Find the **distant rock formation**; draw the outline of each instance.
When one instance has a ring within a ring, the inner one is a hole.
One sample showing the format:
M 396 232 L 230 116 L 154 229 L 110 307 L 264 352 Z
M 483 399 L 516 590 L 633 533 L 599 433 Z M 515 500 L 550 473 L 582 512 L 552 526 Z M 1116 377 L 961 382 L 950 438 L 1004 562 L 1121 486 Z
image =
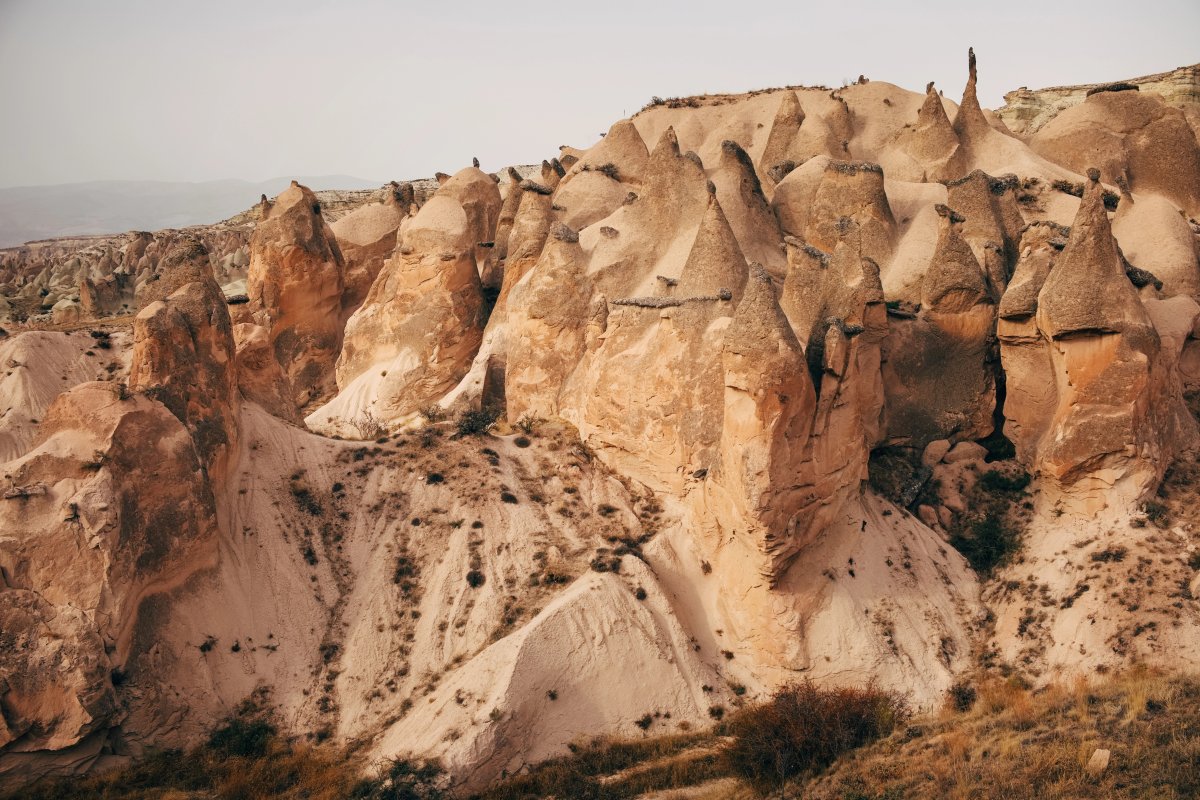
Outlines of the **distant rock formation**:
M 1088 84 L 1031 90 L 1025 87 L 1004 94 L 1005 105 L 996 111 L 1011 130 L 1022 135 L 1032 135 L 1063 111 L 1083 102 L 1092 95 L 1108 91 L 1139 91 L 1158 95 L 1170 106 L 1183 110 L 1194 119 L 1200 117 L 1200 64 L 1180 67 L 1170 71 L 1126 80 L 1115 84 Z

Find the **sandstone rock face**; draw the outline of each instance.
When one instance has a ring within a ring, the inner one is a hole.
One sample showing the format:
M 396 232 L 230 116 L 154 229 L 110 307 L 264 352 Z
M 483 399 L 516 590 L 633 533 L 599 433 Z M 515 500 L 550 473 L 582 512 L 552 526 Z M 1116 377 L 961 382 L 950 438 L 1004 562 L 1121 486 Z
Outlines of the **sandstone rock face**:
M 1032 135 L 1064 110 L 1084 102 L 1089 95 L 1105 90 L 1110 84 L 1086 84 L 1077 86 L 1052 87 L 1038 90 L 1030 90 L 1024 87 L 1004 94 L 1006 105 L 996 112 L 1013 131 L 1023 135 Z M 1200 64 L 1178 68 L 1172 71 L 1129 79 L 1120 83 L 1137 86 L 1140 92 L 1158 94 L 1168 105 L 1185 110 L 1196 109 L 1200 95 Z
M 947 114 L 941 97 L 931 82 L 926 88 L 925 99 L 918 113 L 916 124 L 913 128 L 900 134 L 901 147 L 919 164 L 926 165 L 926 177 L 933 179 L 958 177 L 963 173 L 962 164 L 964 154 L 960 154 L 960 142 Z
M 466 215 L 470 238 L 474 240 L 473 244 L 478 274 L 491 274 L 494 251 L 494 237 L 497 227 L 502 201 L 499 189 L 495 180 L 475 166 L 461 170 L 439 188 L 437 195 L 451 198 L 459 203 Z
M 995 309 L 992 286 L 963 235 L 963 218 L 945 206 L 938 208 L 942 218 L 936 247 L 923 281 L 921 311 L 915 318 L 898 320 L 887 343 L 888 353 L 884 380 L 888 399 L 888 438 L 922 448 L 931 441 L 981 438 L 992 432 L 995 401 L 995 354 L 994 349 Z
M 361 305 L 384 262 L 395 248 L 399 229 L 409 213 L 414 201 L 412 184 L 392 184 L 389 188 L 383 202 L 364 205 L 333 222 L 330 226 L 345 261 L 344 292 L 342 300 L 342 313 L 347 318 Z
M 817 397 L 806 368 L 804 352 L 776 298 L 769 275 L 758 265 L 751 274 L 746 292 L 726 329 L 722 350 L 724 389 L 720 450 L 721 459 L 714 471 L 714 480 L 727 490 L 733 503 L 733 516 L 756 522 L 765 539 L 752 543 L 771 559 L 773 575 L 777 564 L 786 563 L 815 531 L 797 532 L 797 516 L 810 517 L 807 505 L 818 499 L 814 493 L 805 498 L 805 482 L 796 477 L 803 467 L 805 451 L 815 414 Z M 839 327 L 830 326 L 831 360 L 835 365 L 847 348 Z
M 230 319 L 222 293 L 211 274 L 183 286 L 165 299 L 148 304 L 135 318 L 133 351 L 129 382 L 130 390 L 149 394 L 173 412 L 191 431 L 201 462 L 217 478 L 223 477 L 237 438 L 235 410 L 238 399 L 234 341 Z
M 216 507 L 188 429 L 162 404 L 139 395 L 123 398 L 112 384 L 84 383 L 59 396 L 47 413 L 36 448 L 3 466 L 5 483 L 12 488 L 0 503 L 0 563 L 6 580 L 0 592 L 0 612 L 9 644 L 0 656 L 5 683 L 4 708 L 7 748 L 24 774 L 35 775 L 78 747 L 86 757 L 88 749 L 104 742 L 121 717 L 111 677 L 117 669 L 133 670 L 133 660 L 152 655 L 137 649 L 153 646 L 133 636 L 142 606 L 148 599 L 214 563 L 216 556 Z M 154 458 L 146 458 L 146 443 L 153 442 Z
M 657 103 L 614 126 L 597 144 L 497 178 L 474 168 L 354 197 L 316 196 L 298 185 L 219 226 L 0 250 L 0 290 L 12 322 L 0 334 L 0 739 L 0 784 L 86 769 L 103 758 L 194 744 L 247 695 L 266 687 L 287 733 L 361 744 L 366 757 L 438 756 L 464 794 L 555 754 L 582 735 L 637 736 L 650 710 L 649 735 L 709 724 L 711 714 L 795 680 L 887 687 L 929 710 L 984 651 L 1035 681 L 1137 662 L 1178 667 L 1200 659 L 1194 570 L 1162 547 L 1198 548 L 1188 497 L 1176 497 L 1197 432 L 1182 391 L 1200 386 L 1200 310 L 1194 228 L 1179 211 L 1188 188 L 1162 164 L 1191 168 L 1173 111 L 1110 91 L 1040 131 L 1067 151 L 1031 147 L 980 106 L 974 54 L 962 104 L 874 80 L 835 90 L 800 87 Z M 975 573 L 959 550 L 994 523 L 1020 541 L 1020 555 Z M 1086 147 L 1131 171 L 1111 223 L 1097 171 L 1074 198 Z M 1139 506 L 1160 485 L 1180 523 L 1163 531 L 1141 518 Z M 476 418 L 438 419 L 484 406 L 503 414 L 489 433 L 468 434 Z
M 237 380 L 241 397 L 257 404 L 273 415 L 298 425 L 300 418 L 292 398 L 290 385 L 270 345 L 269 331 L 264 327 L 250 323 L 239 323 L 234 328 L 234 339 L 236 344 Z
M 1092 166 L 1099 168 L 1102 180 L 1110 184 L 1127 181 L 1132 192 L 1162 194 L 1193 217 L 1200 213 L 1200 143 L 1182 111 L 1171 107 L 1155 94 L 1135 91 L 1093 93 L 1081 104 L 1064 111 L 1038 131 L 1029 142 L 1034 151 L 1079 173 Z
M 347 321 L 344 345 L 337 366 L 338 397 L 309 416 L 309 424 L 352 436 L 357 431 L 353 422 L 366 412 L 387 423 L 413 414 L 448 392 L 466 373 L 479 346 L 483 329 L 481 285 L 476 265 L 476 232 L 462 206 L 450 196 L 439 193 L 428 201 L 405 228 L 400 247 L 385 264 L 361 308 Z
M 819 249 L 832 251 L 839 238 L 843 218 L 850 218 L 858 225 L 864 255 L 881 264 L 890 261 L 895 245 L 895 222 L 884 189 L 883 171 L 876 164 L 834 161 L 818 162 L 814 161 L 791 173 L 776 189 L 773 203 L 784 232 L 801 238 Z
M 295 183 L 278 197 L 267 216 L 258 225 L 251 240 L 247 292 L 259 323 L 269 330 L 272 349 L 292 386 L 292 397 L 299 409 L 332 395 L 335 387 L 332 368 L 338 356 L 342 339 L 341 314 L 345 267 L 336 239 L 322 217 L 319 202 L 310 190 Z
M 1113 502 L 1113 491 L 1124 491 L 1135 498 L 1156 484 L 1174 452 L 1195 440 L 1195 423 L 1182 407 L 1181 388 L 1170 367 L 1179 353 L 1165 354 L 1156 327 L 1125 273 L 1104 206 L 1097 172 L 1093 171 L 1064 250 L 1049 265 L 1032 311 L 1029 299 L 1004 307 L 1000 338 L 1010 394 L 1023 400 L 1006 408 L 1020 459 L 1064 489 L 1077 489 L 1089 503 Z M 1029 298 L 1037 277 L 1029 274 L 1029 280 L 1013 284 Z M 1031 253 L 1029 273 L 1038 272 Z

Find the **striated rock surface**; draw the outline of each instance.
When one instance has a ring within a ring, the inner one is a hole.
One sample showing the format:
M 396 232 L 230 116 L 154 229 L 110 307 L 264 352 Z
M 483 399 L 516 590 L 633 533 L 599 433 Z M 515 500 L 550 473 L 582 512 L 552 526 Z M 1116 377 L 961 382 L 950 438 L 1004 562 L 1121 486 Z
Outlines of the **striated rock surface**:
M 1170 106 L 1200 113 L 1200 64 L 1180 67 L 1170 71 L 1125 80 L 1115 84 L 1088 84 L 1031 90 L 1025 87 L 1004 94 L 1005 105 L 996 111 L 1010 129 L 1019 134 L 1032 135 L 1063 111 L 1084 102 L 1089 96 L 1121 86 L 1136 86 L 1139 91 L 1158 95 Z

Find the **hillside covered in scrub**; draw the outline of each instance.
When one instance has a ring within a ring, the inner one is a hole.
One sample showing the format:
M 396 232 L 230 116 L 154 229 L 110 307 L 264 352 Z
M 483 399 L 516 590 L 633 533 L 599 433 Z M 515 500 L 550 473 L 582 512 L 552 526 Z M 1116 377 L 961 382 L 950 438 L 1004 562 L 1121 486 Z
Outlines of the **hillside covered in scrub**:
M 1109 84 L 1027 105 L 1038 122 L 1020 135 L 979 104 L 973 51 L 960 101 L 867 79 L 836 89 L 803 86 L 655 101 L 587 147 L 565 147 L 537 167 L 485 172 L 477 162 L 430 181 L 319 196 L 299 183 L 214 226 L 34 244 L 0 252 L 0 791 L 76 791 L 78 796 L 293 797 L 735 797 L 803 789 L 806 797 L 1185 797 L 1195 793 L 1195 668 L 1200 658 L 1200 520 L 1196 501 L 1200 398 L 1200 109 L 1154 82 Z M 1087 767 L 1097 748 L 1111 751 L 1107 767 Z

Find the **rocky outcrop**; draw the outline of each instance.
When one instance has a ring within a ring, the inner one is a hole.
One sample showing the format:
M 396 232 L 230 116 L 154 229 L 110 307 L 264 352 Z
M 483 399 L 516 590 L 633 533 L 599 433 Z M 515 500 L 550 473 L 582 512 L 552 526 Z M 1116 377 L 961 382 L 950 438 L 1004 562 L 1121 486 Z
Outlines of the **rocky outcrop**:
M 1035 152 L 1080 173 L 1090 166 L 1098 167 L 1102 181 L 1113 185 L 1126 184 L 1135 193 L 1160 194 L 1193 216 L 1200 215 L 1200 143 L 1183 112 L 1168 105 L 1156 94 L 1128 90 L 1093 93 L 1082 103 L 1064 111 L 1040 129 L 1029 141 Z
M 462 169 L 440 187 L 436 196 L 448 197 L 459 203 L 467 217 L 470 236 L 474 241 L 473 245 L 478 274 L 487 276 L 493 271 L 494 251 L 494 242 L 502 201 L 496 179 L 480 170 L 477 165 Z
M 290 384 L 274 354 L 267 329 L 253 323 L 244 322 L 234 325 L 234 339 L 236 344 L 237 378 L 238 388 L 243 399 L 257 404 L 272 415 L 297 425 L 301 424 L 301 419 L 292 397 Z
M 1132 85 L 1144 93 L 1152 93 L 1161 97 L 1166 104 L 1179 109 L 1200 111 L 1200 65 L 1191 65 L 1160 73 L 1125 80 L 1115 84 L 1089 84 L 1056 87 L 1034 90 L 1023 87 L 1005 94 L 1005 105 L 995 112 L 1012 131 L 1023 135 L 1033 135 L 1063 111 L 1080 104 L 1092 95 Z
M 947 182 L 947 205 L 964 218 L 961 234 L 971 247 L 976 259 L 985 269 L 993 299 L 997 302 L 1003 294 L 1018 255 L 1018 246 L 1024 221 L 1015 197 L 1019 181 L 1013 174 L 995 178 L 977 169 L 961 179 Z
M 914 161 L 923 166 L 925 177 L 932 180 L 956 178 L 963 173 L 963 162 L 958 135 L 948 117 L 940 94 L 931 81 L 926 87 L 925 99 L 918 113 L 915 127 L 903 129 L 898 135 L 899 145 Z
M 0 649 L 0 673 L 4 678 L 0 773 L 15 769 L 28 778 L 54 767 L 94 758 L 122 718 L 113 683 L 135 670 L 140 658 L 152 659 L 153 644 L 133 636 L 147 599 L 213 564 L 216 557 L 216 512 L 214 498 L 187 427 L 162 404 L 143 395 L 127 395 L 111 383 L 84 383 L 59 396 L 47 413 L 36 448 L 3 466 L 3 481 L 9 488 L 0 503 L 0 529 L 22 535 L 0 537 L 0 616 L 8 645 Z M 146 446 L 153 442 L 153 458 L 146 458 Z
M 923 281 L 920 312 L 915 318 L 898 320 L 889 334 L 884 382 L 887 396 L 888 439 L 920 448 L 938 439 L 979 439 L 992 432 L 995 402 L 994 351 L 995 306 L 988 278 L 963 235 L 964 218 L 948 207 L 939 206 L 940 222 L 938 241 Z
M 1135 497 L 1156 485 L 1174 452 L 1195 439 L 1195 424 L 1182 405 L 1181 388 L 1168 366 L 1179 353 L 1170 354 L 1166 363 L 1156 327 L 1127 276 L 1105 212 L 1098 170 L 1089 170 L 1089 182 L 1065 247 L 1047 272 L 1031 318 L 1028 296 L 1038 270 L 1030 252 L 1029 280 L 1015 281 L 1011 291 L 1021 287 L 1025 300 L 1004 304 L 1005 324 L 999 329 L 1009 393 L 1021 399 L 1005 409 L 1018 455 L 1031 468 L 1085 506 L 1097 507 Z
M 292 387 L 291 394 L 297 407 L 303 409 L 333 394 L 336 387 L 332 369 L 341 347 L 345 265 L 335 237 L 321 215 L 320 203 L 309 189 L 293 182 L 292 186 L 279 195 L 266 217 L 258 224 L 251 239 L 247 291 L 257 323 L 268 329 L 272 348 Z
M 498 291 L 503 280 L 503 266 L 508 254 L 509 240 L 523 193 L 519 186 L 522 179 L 519 173 L 510 166 L 507 170 L 507 182 L 497 220 L 497 227 L 495 232 L 494 253 L 491 270 L 481 274 L 481 283 L 485 289 Z
M 798 477 L 803 469 L 818 400 L 805 365 L 804 352 L 778 302 L 769 276 L 760 265 L 754 265 L 745 292 L 725 333 L 722 349 L 724 395 L 720 447 L 721 457 L 713 472 L 714 480 L 724 488 L 733 503 L 732 518 L 746 520 L 751 546 L 764 554 L 769 564 L 765 572 L 774 577 L 818 529 L 810 528 L 811 504 L 823 500 L 806 491 L 812 486 Z
M 814 159 L 787 176 L 776 188 L 772 204 L 784 233 L 800 238 L 809 244 L 823 250 L 832 251 L 841 237 L 845 226 L 842 220 L 848 218 L 857 225 L 863 255 L 880 264 L 890 261 L 896 245 L 896 224 L 885 192 L 883 171 L 877 164 Z
M 237 377 L 232 326 L 223 295 L 210 273 L 181 287 L 163 300 L 156 301 L 143 308 L 134 321 L 134 339 L 129 381 L 130 390 L 148 394 L 168 408 L 191 432 L 202 463 L 215 479 L 223 478 L 236 442 Z
M 384 265 L 361 308 L 347 322 L 343 346 L 337 365 L 338 396 L 307 418 L 312 427 L 353 436 L 358 432 L 354 421 L 367 412 L 387 424 L 412 414 L 448 392 L 466 373 L 479 346 L 483 327 L 481 286 L 476 264 L 476 233 L 464 209 L 454 198 L 439 193 L 429 200 L 405 227 L 399 248 Z
M 507 298 L 513 288 L 532 268 L 540 256 L 555 217 L 552 207 L 553 201 L 551 196 L 561 177 L 548 162 L 543 162 L 539 181 L 527 179 L 518 184 L 520 199 L 508 239 L 503 277 L 496 305 L 497 312 L 502 312 L 506 305 Z
M 556 236 L 552 234 L 537 267 L 529 277 L 514 290 L 509 307 L 507 323 L 508 343 L 504 387 L 508 416 L 514 421 L 524 418 L 552 418 L 560 416 L 559 395 L 587 346 L 586 324 L 591 298 L 591 286 L 584 271 L 585 257 L 572 231 L 562 226 Z
M 345 263 L 344 285 L 342 301 L 342 313 L 346 319 L 361 305 L 382 265 L 395 248 L 400 226 L 407 217 L 415 200 L 412 184 L 393 184 L 388 185 L 383 202 L 364 205 L 341 217 L 330 225 Z

